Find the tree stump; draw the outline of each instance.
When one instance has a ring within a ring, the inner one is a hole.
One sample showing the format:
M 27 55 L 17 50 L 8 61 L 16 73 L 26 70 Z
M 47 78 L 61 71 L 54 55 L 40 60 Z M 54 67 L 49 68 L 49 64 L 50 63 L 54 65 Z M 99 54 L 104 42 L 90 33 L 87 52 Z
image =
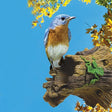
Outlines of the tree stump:
M 66 97 L 70 95 L 74 95 L 79 96 L 79 97 L 84 99 L 87 105 L 89 105 L 93 107 L 98 103 L 106 109 L 109 107 L 112 102 L 112 55 L 109 48 L 108 48 L 104 46 L 99 46 L 101 47 L 94 47 L 93 49 L 80 52 L 78 52 L 74 55 L 68 55 L 64 57 L 66 58 L 62 60 L 61 66 L 60 68 L 55 70 L 56 71 L 50 70 L 50 76 L 51 74 L 52 78 L 46 78 L 47 82 L 43 84 L 43 87 L 47 89 L 47 90 L 44 96 L 43 97 L 45 101 L 49 103 L 52 107 L 54 107 L 58 105 L 62 102 L 63 102 Z M 91 79 L 95 77 L 91 74 L 88 74 L 86 68 L 85 63 L 81 58 L 80 56 L 82 56 L 88 60 L 92 62 L 92 58 L 93 56 L 96 60 L 96 64 L 97 62 L 98 66 L 103 68 L 104 70 L 104 75 L 100 77 L 99 81 L 98 81 L 93 85 L 86 85 L 89 84 Z

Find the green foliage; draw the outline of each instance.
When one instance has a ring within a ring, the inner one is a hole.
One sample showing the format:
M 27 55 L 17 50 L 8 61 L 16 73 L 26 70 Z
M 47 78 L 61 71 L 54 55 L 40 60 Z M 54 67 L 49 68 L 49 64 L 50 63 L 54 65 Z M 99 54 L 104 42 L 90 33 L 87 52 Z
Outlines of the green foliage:
M 96 4 L 103 6 L 104 6 L 109 9 L 112 8 L 112 0 L 96 0 Z
M 85 58 L 81 56 L 81 60 L 82 58 L 85 62 L 85 65 L 87 69 L 87 72 L 94 75 L 95 77 L 95 79 L 92 79 L 90 82 L 90 84 L 95 84 L 95 82 L 99 80 L 99 76 L 103 76 L 104 75 L 104 71 L 102 67 L 98 67 L 97 63 L 96 62 L 95 58 L 91 58 L 94 60 L 91 62 L 90 61 L 85 59 Z

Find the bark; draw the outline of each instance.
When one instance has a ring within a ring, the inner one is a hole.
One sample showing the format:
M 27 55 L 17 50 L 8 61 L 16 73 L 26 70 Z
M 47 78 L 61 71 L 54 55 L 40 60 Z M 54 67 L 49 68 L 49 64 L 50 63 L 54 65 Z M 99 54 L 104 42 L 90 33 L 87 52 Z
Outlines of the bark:
M 78 52 L 74 55 L 68 55 L 64 57 L 66 58 L 61 61 L 61 68 L 56 69 L 54 70 L 50 70 L 50 76 L 51 74 L 52 78 L 46 78 L 47 82 L 43 84 L 43 87 L 47 89 L 47 90 L 43 98 L 47 102 L 53 107 L 54 107 L 58 105 L 62 102 L 64 101 L 64 99 L 70 95 L 74 95 L 79 96 L 79 97 L 84 99 L 87 105 L 89 105 L 93 107 L 98 103 L 106 109 L 109 107 L 112 102 L 112 55 L 109 48 L 105 47 L 106 46 L 103 46 L 99 47 L 94 47 L 93 49 L 80 52 Z M 94 78 L 94 75 L 92 74 L 88 74 L 85 66 L 85 62 L 79 57 L 82 56 L 88 60 L 90 60 L 92 63 L 92 57 L 94 57 L 99 67 L 103 67 L 104 71 L 104 75 L 100 77 L 100 80 L 98 81 L 93 85 L 87 85 L 91 82 L 89 81 Z

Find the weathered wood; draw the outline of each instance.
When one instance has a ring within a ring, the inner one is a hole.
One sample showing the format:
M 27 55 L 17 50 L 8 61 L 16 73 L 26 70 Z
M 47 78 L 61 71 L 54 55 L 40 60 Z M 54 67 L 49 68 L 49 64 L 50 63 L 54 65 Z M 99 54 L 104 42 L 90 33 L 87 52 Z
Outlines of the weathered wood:
M 62 61 L 61 68 L 59 69 L 54 70 L 56 71 L 51 70 L 50 73 L 53 77 L 54 78 L 47 78 L 47 80 L 48 82 L 43 84 L 43 87 L 47 89 L 47 90 L 44 96 L 44 100 L 48 102 L 50 105 L 54 107 L 61 103 L 65 98 L 71 94 L 74 95 L 78 96 L 84 99 L 87 105 L 93 106 L 93 107 L 98 103 L 105 108 L 108 108 L 112 101 L 112 55 L 109 49 L 109 48 L 102 46 L 104 47 L 96 47 L 90 50 L 76 53 L 76 55 L 70 55 L 66 56 L 64 60 Z M 88 60 L 92 61 L 92 57 L 94 57 L 95 58 L 98 65 L 99 66 L 104 68 L 104 76 L 100 77 L 100 80 L 98 81 L 93 85 L 87 85 L 94 76 L 91 74 L 87 74 L 85 63 L 80 57 L 81 55 Z

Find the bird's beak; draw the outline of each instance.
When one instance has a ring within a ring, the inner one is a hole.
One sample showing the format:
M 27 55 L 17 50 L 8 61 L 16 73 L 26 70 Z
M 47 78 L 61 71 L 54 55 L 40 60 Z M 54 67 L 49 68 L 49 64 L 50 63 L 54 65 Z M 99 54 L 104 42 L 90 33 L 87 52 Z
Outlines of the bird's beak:
M 77 18 L 75 17 L 69 17 L 68 21 L 69 20 L 71 20 Z

